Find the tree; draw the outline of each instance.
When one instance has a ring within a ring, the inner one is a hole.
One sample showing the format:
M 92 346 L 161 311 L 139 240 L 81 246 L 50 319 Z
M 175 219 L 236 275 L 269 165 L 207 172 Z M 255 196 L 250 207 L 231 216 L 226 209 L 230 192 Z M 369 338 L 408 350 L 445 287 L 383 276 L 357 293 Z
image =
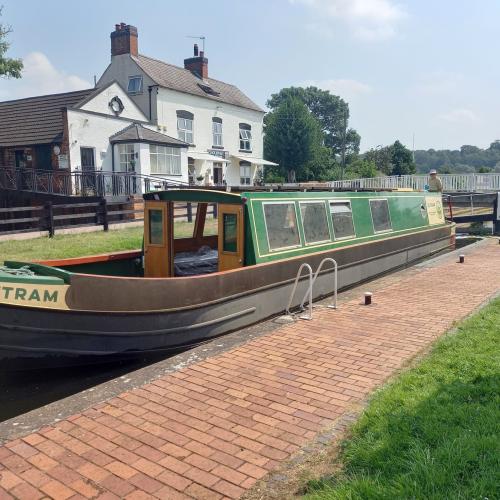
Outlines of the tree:
M 346 156 L 355 155 L 359 154 L 360 137 L 358 133 L 353 129 L 348 128 L 349 116 L 349 107 L 347 103 L 338 96 L 332 94 L 328 91 L 311 86 L 306 88 L 300 87 L 294 87 L 284 88 L 276 94 L 272 94 L 270 98 L 267 102 L 267 106 L 272 110 L 276 109 L 279 106 L 285 101 L 291 98 L 296 98 L 304 103 L 320 124 L 324 137 L 324 146 L 329 147 L 334 155 L 342 155 L 345 143 L 345 152 Z
M 15 78 L 21 78 L 21 71 L 23 67 L 23 62 L 19 59 L 14 59 L 6 57 L 5 55 L 10 46 L 6 38 L 7 36 L 12 30 L 10 26 L 0 23 L 0 77 Z M 2 14 L 3 7 L 0 6 L 0 17 Z
M 376 149 L 371 149 L 362 156 L 366 160 L 374 163 L 378 171 L 386 175 L 391 175 L 392 171 L 392 153 L 391 146 L 387 146 L 383 147 L 379 146 Z
M 392 175 L 405 175 L 412 174 L 416 172 L 415 164 L 413 160 L 413 156 L 411 151 L 407 148 L 397 139 L 391 147 L 391 151 Z
M 377 177 L 378 173 L 375 162 L 371 160 L 367 160 L 366 158 L 359 158 L 359 157 L 354 160 L 347 166 L 345 178 L 366 178 Z
M 292 97 L 285 100 L 272 112 L 266 116 L 264 146 L 266 158 L 279 164 L 279 171 L 284 174 L 288 182 L 294 182 L 298 180 L 306 180 L 308 172 L 307 170 L 308 164 L 320 154 L 321 144 L 321 130 L 317 121 L 301 100 Z M 278 175 L 277 169 L 271 169 L 269 174 Z

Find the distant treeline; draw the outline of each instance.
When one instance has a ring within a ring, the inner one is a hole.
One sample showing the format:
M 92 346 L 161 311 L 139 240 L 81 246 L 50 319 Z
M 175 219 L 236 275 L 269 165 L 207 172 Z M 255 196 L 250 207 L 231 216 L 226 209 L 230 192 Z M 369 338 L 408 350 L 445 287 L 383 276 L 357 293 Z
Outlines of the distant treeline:
M 439 173 L 473 173 L 500 172 L 500 140 L 496 140 L 486 149 L 482 149 L 475 146 L 468 145 L 464 145 L 458 150 L 436 150 L 432 149 L 415 151 L 415 162 L 418 173 L 425 173 L 432 169 L 437 169 Z

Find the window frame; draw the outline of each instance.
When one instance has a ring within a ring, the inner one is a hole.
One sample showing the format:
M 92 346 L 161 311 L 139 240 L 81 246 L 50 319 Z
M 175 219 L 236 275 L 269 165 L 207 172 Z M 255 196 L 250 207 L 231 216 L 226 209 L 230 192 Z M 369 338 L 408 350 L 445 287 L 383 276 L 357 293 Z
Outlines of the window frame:
M 128 77 L 127 93 L 131 95 L 135 95 L 144 93 L 143 92 L 143 76 L 141 75 L 133 75 Z M 137 78 L 140 82 L 139 88 L 140 89 L 131 91 L 130 88 L 130 84 L 132 80 L 137 80 Z
M 332 219 L 332 226 L 334 241 L 341 241 L 351 239 L 355 239 L 357 236 L 356 228 L 354 220 L 352 207 L 352 203 L 350 199 L 334 199 L 336 200 L 329 199 L 328 202 L 329 202 L 328 207 L 329 209 L 330 219 Z M 352 224 L 354 232 L 353 235 L 341 237 L 337 237 L 332 217 L 332 213 L 330 209 L 332 204 L 339 204 L 342 203 L 348 203 L 350 208 Z
M 252 185 L 252 163 L 244 160 L 243 160 L 239 162 L 239 171 L 240 185 L 243 186 L 248 186 Z M 247 177 L 242 176 L 242 168 L 248 168 L 249 170 L 249 176 Z M 242 179 L 248 179 L 249 183 L 244 183 L 243 184 Z M 244 165 L 241 164 L 244 163 Z
M 132 143 L 125 143 L 119 144 L 118 151 L 118 156 L 119 156 L 118 160 L 120 172 L 135 172 L 135 167 L 136 161 L 135 156 L 136 151 L 135 150 L 135 145 Z M 133 169 L 128 168 L 133 160 L 135 163 Z M 127 157 L 125 161 L 122 160 L 122 155 Z M 121 170 L 123 165 L 125 165 L 125 170 Z M 126 150 L 122 152 L 122 148 Z M 131 148 L 131 151 L 128 150 Z
M 282 201 L 264 201 L 261 203 L 266 234 L 268 252 L 280 252 L 284 250 L 289 250 L 303 247 L 302 236 L 298 224 L 297 204 L 294 200 L 290 200 L 286 201 L 284 200 Z M 271 249 L 270 244 L 266 217 L 265 206 L 270 205 L 276 205 L 278 204 L 284 204 L 288 205 L 293 204 L 294 208 L 297 232 L 299 239 L 299 243 L 295 245 L 290 246 Z
M 252 152 L 252 143 L 253 139 L 251 127 L 249 124 L 243 123 L 239 123 L 239 151 Z M 247 142 L 248 148 L 244 147 Z M 244 135 L 247 137 L 242 137 Z
M 392 219 L 389 206 L 388 198 L 370 198 L 369 200 L 370 212 L 374 234 L 378 234 L 392 232 L 393 230 Z M 379 230 L 380 231 L 375 230 L 372 207 L 372 201 L 385 201 L 387 205 L 387 210 L 389 217 L 390 228 L 389 229 Z
M 318 245 L 333 241 L 332 240 L 332 235 L 330 229 L 330 225 L 328 219 L 329 215 L 331 218 L 331 214 L 327 208 L 324 200 L 304 200 L 298 202 L 299 206 L 299 210 L 301 218 L 302 229 L 304 236 L 304 246 Z M 325 212 L 325 219 L 329 238 L 324 240 L 320 240 L 312 242 L 308 242 L 307 239 L 303 217 L 301 208 L 302 204 L 318 204 L 316 205 L 322 204 Z
M 218 119 L 214 118 L 212 120 L 212 141 L 213 147 L 220 148 L 224 147 L 223 146 L 223 124 L 222 119 Z M 220 132 L 217 132 L 215 129 L 216 127 L 220 127 Z M 216 137 L 220 137 L 220 141 L 219 143 L 216 141 Z
M 149 144 L 149 148 L 150 170 L 151 175 L 179 176 L 182 176 L 182 157 L 180 149 L 172 146 L 165 146 L 158 144 Z M 158 159 L 160 155 L 165 156 L 165 168 L 167 165 L 167 157 L 171 157 L 170 164 L 170 171 L 169 173 L 166 167 L 164 173 L 158 171 Z M 178 163 L 179 168 L 177 173 L 173 171 L 173 158 L 179 158 Z M 151 159 L 152 155 L 156 155 L 156 171 L 153 170 Z M 156 152 L 152 152 L 152 147 L 156 148 Z M 168 150 L 172 151 L 169 155 Z M 178 152 L 178 154 L 174 153 Z

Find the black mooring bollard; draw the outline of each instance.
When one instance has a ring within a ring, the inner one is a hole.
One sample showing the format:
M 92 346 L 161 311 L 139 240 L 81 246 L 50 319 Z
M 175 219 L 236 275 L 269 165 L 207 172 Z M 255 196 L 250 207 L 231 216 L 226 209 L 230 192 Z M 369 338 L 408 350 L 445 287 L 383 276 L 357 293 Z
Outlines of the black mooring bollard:
M 459 254 L 459 263 L 464 263 L 465 261 L 465 255 L 461 254 L 460 256 Z
M 370 305 L 372 302 L 372 292 L 365 292 L 364 297 L 364 305 Z

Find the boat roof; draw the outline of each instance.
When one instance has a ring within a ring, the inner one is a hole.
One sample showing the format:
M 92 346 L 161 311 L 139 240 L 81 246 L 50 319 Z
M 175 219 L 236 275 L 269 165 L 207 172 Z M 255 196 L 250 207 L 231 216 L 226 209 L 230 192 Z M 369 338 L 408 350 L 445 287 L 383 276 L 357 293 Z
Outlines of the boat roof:
M 241 193 L 234 193 L 223 191 L 200 189 L 169 189 L 171 190 L 164 191 L 150 192 L 143 195 L 144 200 L 191 202 L 199 202 L 233 204 L 242 204 L 246 201 L 243 198 Z
M 266 200 L 288 198 L 300 199 L 323 198 L 329 199 L 332 198 L 353 198 L 360 197 L 364 198 L 368 196 L 375 198 L 383 197 L 406 196 L 414 196 L 416 191 L 362 191 L 356 192 L 334 191 L 266 191 L 234 192 L 224 191 L 215 189 L 205 188 L 191 189 L 182 188 L 178 189 L 171 189 L 164 191 L 157 191 L 144 194 L 144 200 L 150 200 L 184 202 L 199 202 L 214 203 L 237 204 L 245 204 L 247 200 L 254 199 Z M 437 193 L 425 193 L 427 197 Z

